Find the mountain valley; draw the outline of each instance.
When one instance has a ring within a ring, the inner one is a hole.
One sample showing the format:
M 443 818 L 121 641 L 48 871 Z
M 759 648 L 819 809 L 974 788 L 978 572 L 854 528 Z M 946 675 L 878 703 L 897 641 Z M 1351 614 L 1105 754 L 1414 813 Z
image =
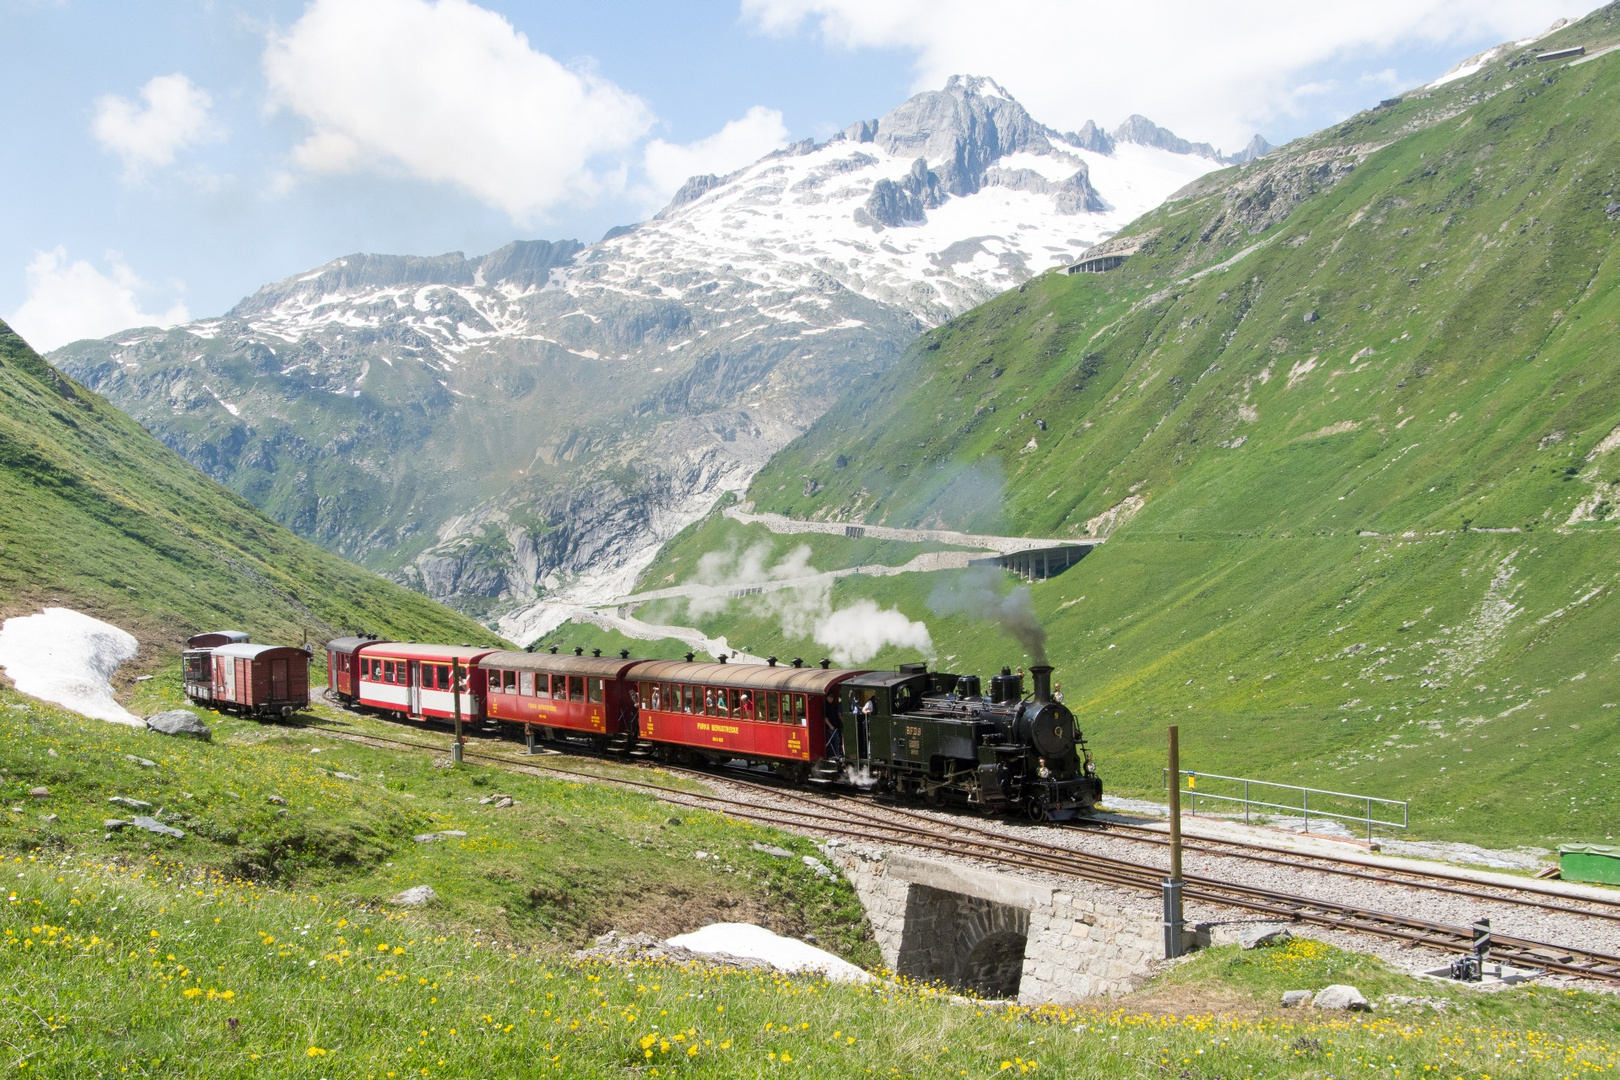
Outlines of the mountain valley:
M 1134 116 L 1111 135 L 1091 125 L 1066 135 L 1043 126 L 990 80 L 962 77 L 822 143 L 798 143 L 730 176 L 693 178 L 658 217 L 589 245 L 523 240 L 482 258 L 354 255 L 259 291 L 221 318 L 67 345 L 51 360 L 127 410 L 183 456 L 305 537 L 529 641 L 565 617 L 552 601 L 603 600 L 627 590 L 664 541 L 704 515 L 723 494 L 742 491 L 758 469 L 854 383 L 883 371 L 920 332 L 1088 249 L 1201 174 L 1268 149 L 1259 139 L 1231 160 Z

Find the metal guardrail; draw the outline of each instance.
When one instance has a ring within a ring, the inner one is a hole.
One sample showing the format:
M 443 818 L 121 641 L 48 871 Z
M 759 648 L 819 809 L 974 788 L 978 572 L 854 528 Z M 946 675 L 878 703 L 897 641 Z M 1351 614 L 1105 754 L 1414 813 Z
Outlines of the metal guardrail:
M 1224 775 L 1181 770 L 1177 785 L 1179 797 L 1189 798 L 1189 813 L 1195 814 L 1199 797 L 1217 802 L 1242 804 L 1245 823 L 1250 824 L 1253 809 L 1281 810 L 1302 814 L 1307 833 L 1312 815 L 1321 818 L 1365 824 L 1368 842 L 1372 840 L 1374 826 L 1401 829 L 1409 828 L 1409 803 L 1404 801 Z M 1322 807 L 1312 808 L 1309 799 L 1313 795 L 1362 804 L 1363 813 L 1344 813 Z M 1298 804 L 1267 801 L 1253 796 L 1255 788 L 1300 793 Z M 1242 784 L 1242 795 L 1226 794 L 1196 787 L 1199 781 Z M 1380 807 L 1400 808 L 1401 820 L 1386 819 L 1374 817 L 1374 804 Z M 1162 775 L 1163 788 L 1168 791 L 1168 769 Z M 1179 783 L 1185 777 L 1186 788 Z

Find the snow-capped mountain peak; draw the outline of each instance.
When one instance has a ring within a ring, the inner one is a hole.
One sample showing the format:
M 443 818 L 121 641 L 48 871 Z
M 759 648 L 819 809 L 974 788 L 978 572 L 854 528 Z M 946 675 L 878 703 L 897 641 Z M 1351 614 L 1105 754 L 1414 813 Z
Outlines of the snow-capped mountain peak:
M 801 142 L 726 177 L 694 176 L 656 218 L 603 241 L 570 274 L 570 288 L 636 289 L 666 297 L 718 276 L 743 276 L 765 287 L 800 286 L 814 291 L 830 280 L 865 297 L 901 307 L 926 324 L 937 323 L 1053 265 L 1071 260 L 1200 175 L 1254 155 L 1260 139 L 1239 157 L 1225 158 L 1207 144 L 1192 144 L 1136 115 L 1109 136 L 1089 122 L 1080 132 L 1063 134 L 1035 120 L 1002 86 L 983 76 L 957 75 L 940 90 L 919 93 L 878 119 L 854 123 L 826 143 Z M 649 286 L 648 268 L 657 268 L 656 284 Z

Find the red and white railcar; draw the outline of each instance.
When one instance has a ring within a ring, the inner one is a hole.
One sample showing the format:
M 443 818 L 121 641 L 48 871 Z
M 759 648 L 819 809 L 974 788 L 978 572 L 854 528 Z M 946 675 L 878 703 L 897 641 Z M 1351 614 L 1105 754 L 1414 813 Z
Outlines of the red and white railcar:
M 359 698 L 360 654 L 363 649 L 388 643 L 380 639 L 366 636 L 355 636 L 331 640 L 327 643 L 328 663 L 328 689 L 345 702 L 353 702 Z
M 461 679 L 459 690 L 459 713 L 464 720 L 475 721 L 483 714 L 486 688 L 484 671 L 478 662 L 495 649 L 378 641 L 357 648 L 354 654 L 358 672 L 356 698 L 361 705 L 418 719 L 452 719 L 456 716 L 457 692 L 452 683 L 452 673 L 459 664 Z
M 639 662 L 622 655 L 616 658 L 585 657 L 580 649 L 575 655 L 535 654 L 524 652 L 494 652 L 478 661 L 486 676 L 487 693 L 485 714 L 490 721 L 536 729 L 543 738 L 575 733 L 605 741 L 623 742 L 634 741 L 636 706 L 633 684 L 625 682 L 625 674 Z
M 837 719 L 836 686 L 865 671 L 767 665 L 647 661 L 636 665 L 625 677 L 635 683 L 641 739 L 717 761 L 737 758 L 774 763 L 785 774 L 801 777 L 809 774 L 811 764 L 825 758 L 828 750 L 828 719 Z
M 218 646 L 212 650 L 211 661 L 213 677 L 212 706 L 219 710 L 266 717 L 287 717 L 309 705 L 309 654 L 304 648 L 238 643 Z

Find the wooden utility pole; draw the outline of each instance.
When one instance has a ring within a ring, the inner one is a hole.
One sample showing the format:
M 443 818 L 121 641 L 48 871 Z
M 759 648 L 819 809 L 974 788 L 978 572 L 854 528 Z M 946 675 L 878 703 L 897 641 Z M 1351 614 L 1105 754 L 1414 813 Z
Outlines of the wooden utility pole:
M 463 760 L 463 737 L 461 695 L 462 668 L 459 660 L 453 660 L 452 669 L 452 684 L 454 711 L 454 740 L 452 750 L 452 760 L 459 765 Z
M 1173 725 L 1168 728 L 1168 763 L 1169 787 L 1170 871 L 1163 883 L 1163 907 L 1165 956 L 1168 960 L 1184 954 L 1183 932 L 1182 873 L 1182 850 L 1180 804 L 1179 729 Z

